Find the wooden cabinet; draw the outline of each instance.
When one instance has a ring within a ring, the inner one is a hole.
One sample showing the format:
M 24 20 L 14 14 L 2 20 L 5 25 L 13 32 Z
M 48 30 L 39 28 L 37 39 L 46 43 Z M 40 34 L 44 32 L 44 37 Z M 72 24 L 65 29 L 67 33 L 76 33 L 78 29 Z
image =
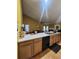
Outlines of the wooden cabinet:
M 33 53 L 33 41 L 29 41 L 27 42 L 19 43 L 18 48 L 18 59 L 28 59 L 32 57 Z
M 61 40 L 61 34 L 59 34 L 58 37 L 59 43 Z
M 42 38 L 38 39 L 35 39 L 34 42 L 34 55 L 35 55 L 41 52 L 42 50 Z
M 61 34 L 56 34 L 55 37 L 55 41 L 56 43 L 61 41 Z
M 23 43 L 18 43 L 18 59 L 31 59 L 32 57 L 33 56 L 37 54 L 42 51 L 42 38 L 38 39 L 35 39 L 31 41 L 21 42 Z
M 50 37 L 50 46 L 52 46 L 55 42 L 55 37 L 56 36 L 52 35 Z
M 61 34 L 54 34 L 56 35 L 51 35 L 50 38 L 50 46 L 54 45 L 53 44 L 61 41 Z
M 56 44 L 59 40 L 58 39 L 58 34 L 56 34 L 55 37 L 55 42 Z
M 34 39 L 30 41 L 26 41 L 24 42 L 18 43 L 18 59 L 31 59 L 32 57 L 32 56 L 36 55 L 41 52 L 43 48 L 41 47 L 44 45 L 42 39 L 43 38 L 36 38 L 38 39 Z M 50 35 L 50 41 L 49 40 L 45 43 L 46 44 L 48 42 L 50 42 L 50 45 L 51 46 L 55 43 L 61 41 L 61 34 L 57 34 L 55 35 Z M 47 40 L 47 36 L 46 39 L 43 40 L 46 40 Z M 45 42 L 46 41 L 44 41 L 44 42 Z M 43 44 L 43 45 L 42 46 L 42 44 Z M 48 45 L 46 45 L 46 46 L 47 46 Z

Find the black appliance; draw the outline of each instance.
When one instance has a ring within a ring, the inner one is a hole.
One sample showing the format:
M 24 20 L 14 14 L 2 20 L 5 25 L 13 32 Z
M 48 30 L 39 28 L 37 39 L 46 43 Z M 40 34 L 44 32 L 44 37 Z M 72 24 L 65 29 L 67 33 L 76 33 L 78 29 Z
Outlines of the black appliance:
M 45 49 L 49 48 L 50 38 L 50 36 L 46 36 L 48 37 L 43 37 L 42 40 L 42 51 L 47 50 Z

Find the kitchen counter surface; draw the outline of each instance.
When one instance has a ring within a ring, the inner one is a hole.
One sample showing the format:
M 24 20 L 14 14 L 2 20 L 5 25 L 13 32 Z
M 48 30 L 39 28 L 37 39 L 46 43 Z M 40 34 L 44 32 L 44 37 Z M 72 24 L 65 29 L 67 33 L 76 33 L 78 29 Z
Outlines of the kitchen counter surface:
M 35 39 L 45 37 L 47 36 L 59 34 L 59 32 L 55 33 L 48 34 L 44 33 L 31 34 L 27 34 L 23 37 L 25 38 L 19 39 L 18 38 L 18 43 L 26 41 Z

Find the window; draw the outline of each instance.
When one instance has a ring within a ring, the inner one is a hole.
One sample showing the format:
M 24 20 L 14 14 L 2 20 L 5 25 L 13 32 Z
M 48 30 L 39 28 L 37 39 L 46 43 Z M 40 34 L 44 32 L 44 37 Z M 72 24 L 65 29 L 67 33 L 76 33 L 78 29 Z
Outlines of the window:
M 25 31 L 28 32 L 29 32 L 29 25 L 25 25 Z
M 43 26 L 43 31 L 48 32 L 49 30 L 49 26 Z

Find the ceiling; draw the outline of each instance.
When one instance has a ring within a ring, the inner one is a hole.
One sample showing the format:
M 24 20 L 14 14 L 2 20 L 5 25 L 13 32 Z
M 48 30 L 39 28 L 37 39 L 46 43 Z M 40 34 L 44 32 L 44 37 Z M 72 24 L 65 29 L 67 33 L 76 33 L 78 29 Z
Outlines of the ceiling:
M 41 16 L 41 15 L 43 8 L 41 7 L 42 3 L 41 5 L 41 0 L 22 0 L 22 4 L 23 14 L 32 18 L 35 20 L 39 21 L 39 22 L 52 23 L 60 23 L 61 21 L 61 0 L 47 0 L 51 2 L 50 3 L 48 7 L 47 12 L 48 17 L 46 17 L 46 13 L 44 12 L 42 19 Z M 39 19 L 41 18 L 41 20 Z

